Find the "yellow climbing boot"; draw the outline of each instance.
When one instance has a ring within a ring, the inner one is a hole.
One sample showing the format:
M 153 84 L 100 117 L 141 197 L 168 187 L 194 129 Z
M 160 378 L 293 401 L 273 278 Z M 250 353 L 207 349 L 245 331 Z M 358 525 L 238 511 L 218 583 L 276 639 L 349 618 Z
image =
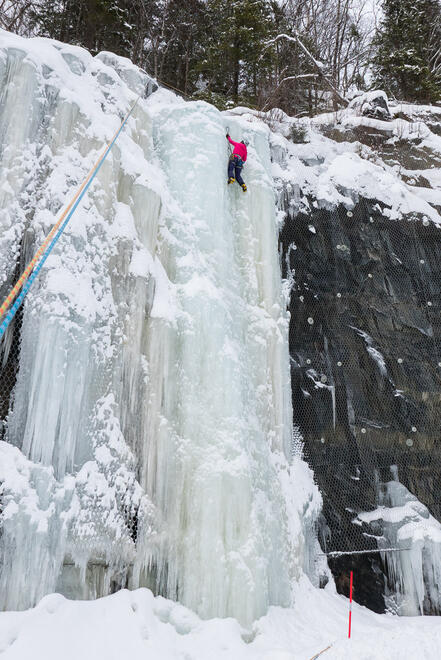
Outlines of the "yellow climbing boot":
M 244 193 L 245 192 L 247 191 L 247 186 L 245 184 L 241 184 L 243 185 L 241 186 Z
M 231 184 L 235 182 L 235 179 L 230 177 L 228 180 L 228 184 Z

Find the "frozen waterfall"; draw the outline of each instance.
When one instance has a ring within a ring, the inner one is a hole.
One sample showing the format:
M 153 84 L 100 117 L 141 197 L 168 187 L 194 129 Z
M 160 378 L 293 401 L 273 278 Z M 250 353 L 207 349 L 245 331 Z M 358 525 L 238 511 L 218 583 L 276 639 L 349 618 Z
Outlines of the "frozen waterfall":
M 321 502 L 308 468 L 298 455 L 291 459 L 292 420 L 286 314 L 280 278 L 274 193 L 270 174 L 269 131 L 261 122 L 225 117 L 208 103 L 187 103 L 162 90 L 127 60 L 103 53 L 94 58 L 84 50 L 44 39 L 24 40 L 0 31 L 0 152 L 3 166 L 0 173 L 1 285 L 4 294 L 13 283 L 18 259 L 26 263 L 137 95 L 143 95 L 134 114 L 27 298 L 22 316 L 3 344 L 2 398 L 6 400 L 0 462 L 0 479 L 3 503 L 0 544 L 0 602 L 3 609 L 26 608 L 55 589 L 73 598 L 93 598 L 123 587 L 145 586 L 185 604 L 203 616 L 234 616 L 246 624 L 264 613 L 270 604 L 290 605 L 292 582 L 311 558 L 311 528 Z M 250 139 L 249 161 L 244 172 L 250 194 L 226 186 L 226 124 L 236 139 Z M 21 338 L 15 373 L 9 348 Z

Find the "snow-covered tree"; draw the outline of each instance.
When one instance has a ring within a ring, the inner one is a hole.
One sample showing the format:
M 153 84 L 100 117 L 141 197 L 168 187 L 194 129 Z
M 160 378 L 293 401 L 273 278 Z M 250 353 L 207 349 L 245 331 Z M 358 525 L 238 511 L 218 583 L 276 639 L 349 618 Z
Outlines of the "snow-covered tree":
M 277 44 L 277 76 L 272 93 L 266 103 L 267 108 L 274 102 L 291 114 L 304 113 L 312 114 L 333 104 L 334 108 L 345 104 L 345 96 L 349 90 L 363 88 L 371 51 L 374 17 L 370 3 L 366 0 L 288 0 L 283 6 L 283 19 L 277 29 L 278 37 L 272 42 Z
M 384 16 L 375 40 L 376 54 L 374 60 L 375 85 L 385 89 L 388 93 L 405 100 L 426 101 L 436 101 L 441 99 L 441 9 L 440 0 L 384 0 L 383 5 Z
M 32 5 L 32 0 L 0 0 L 0 27 L 6 30 L 13 31 L 18 33 L 22 32 L 25 25 L 28 13 Z

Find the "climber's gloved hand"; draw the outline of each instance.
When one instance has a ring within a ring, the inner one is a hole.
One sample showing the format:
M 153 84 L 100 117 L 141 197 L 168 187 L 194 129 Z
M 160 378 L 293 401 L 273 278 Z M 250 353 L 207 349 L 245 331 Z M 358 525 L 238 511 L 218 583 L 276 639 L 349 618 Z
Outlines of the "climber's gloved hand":
M 230 137 L 228 133 L 226 135 L 226 139 L 228 139 Z

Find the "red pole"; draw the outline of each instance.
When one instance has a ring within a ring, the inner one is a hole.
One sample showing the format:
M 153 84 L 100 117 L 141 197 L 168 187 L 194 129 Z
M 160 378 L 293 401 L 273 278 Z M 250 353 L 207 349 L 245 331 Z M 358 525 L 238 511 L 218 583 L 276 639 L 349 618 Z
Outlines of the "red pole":
M 351 638 L 351 627 L 352 607 L 352 603 L 353 583 L 353 571 L 350 571 L 350 594 L 349 615 L 349 623 L 348 634 L 348 638 Z

